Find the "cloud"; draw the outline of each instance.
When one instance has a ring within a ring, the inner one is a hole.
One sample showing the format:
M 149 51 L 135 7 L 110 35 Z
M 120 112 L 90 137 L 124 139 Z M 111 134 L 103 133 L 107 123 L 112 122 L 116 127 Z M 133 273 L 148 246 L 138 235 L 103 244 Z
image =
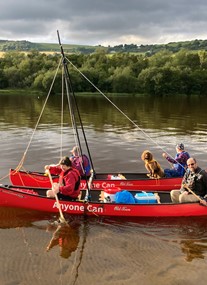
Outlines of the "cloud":
M 34 1 L 28 0 L 8 0 L 0 2 L 0 38 L 14 40 L 28 40 L 34 42 L 57 42 L 57 37 L 56 30 L 60 31 L 61 38 L 63 43 L 96 45 L 100 44 L 104 45 L 131 44 L 144 44 L 167 43 L 173 41 L 181 41 L 197 39 L 207 39 L 207 34 L 206 30 L 207 22 L 207 2 L 203 0 L 176 0 L 172 1 L 164 0 L 130 0 L 126 1 L 120 0 L 47 0 L 38 0 Z

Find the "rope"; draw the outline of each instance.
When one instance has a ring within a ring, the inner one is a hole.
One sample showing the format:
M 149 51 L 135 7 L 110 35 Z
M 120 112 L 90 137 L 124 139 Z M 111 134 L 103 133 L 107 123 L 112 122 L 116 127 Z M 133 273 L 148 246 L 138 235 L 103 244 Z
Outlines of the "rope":
M 60 143 L 61 147 L 60 152 L 60 160 L 63 156 L 63 152 L 62 148 L 63 144 L 63 122 L 64 124 L 63 120 L 64 118 L 63 113 L 64 97 L 64 75 L 62 71 L 62 94 L 61 109 L 61 130 Z M 63 67 L 62 68 L 63 70 Z
M 9 177 L 9 173 L 4 176 L 0 178 L 0 181 L 5 179 L 5 178 Z
M 68 83 L 66 79 L 65 78 L 65 82 L 67 91 L 68 107 L 69 113 L 70 114 L 72 127 L 73 133 L 75 144 L 76 145 L 78 145 L 78 142 L 75 129 L 75 119 L 74 117 L 72 108 L 71 103 L 69 96 L 69 92 Z
M 72 65 L 74 69 L 80 73 L 97 91 L 108 101 L 126 118 L 145 136 L 149 139 L 163 151 L 170 157 L 173 159 L 175 158 L 172 156 L 163 148 L 154 140 L 142 129 L 130 118 L 114 103 L 96 86 L 76 67 L 66 56 L 66 60 Z M 184 168 L 178 161 L 177 164 L 178 164 Z
M 56 70 L 56 72 L 51 85 L 47 96 L 42 109 L 36 124 L 31 137 L 29 142 L 23 155 L 18 165 L 15 169 L 16 171 L 20 170 L 23 164 L 27 153 L 33 139 L 34 135 L 39 123 L 41 118 L 47 102 L 49 97 L 57 75 L 61 62 L 61 59 Z
M 78 140 L 75 126 L 76 126 L 75 120 L 72 108 L 70 99 L 69 98 L 69 92 L 67 92 L 68 106 L 70 116 L 71 120 L 72 127 L 74 140 L 76 146 L 79 145 L 78 142 Z M 81 162 L 80 164 L 83 174 L 85 171 L 83 167 L 83 165 Z M 67 81 L 68 80 L 65 80 L 66 88 L 68 88 Z M 80 157 L 80 153 L 79 153 L 80 151 L 78 153 Z

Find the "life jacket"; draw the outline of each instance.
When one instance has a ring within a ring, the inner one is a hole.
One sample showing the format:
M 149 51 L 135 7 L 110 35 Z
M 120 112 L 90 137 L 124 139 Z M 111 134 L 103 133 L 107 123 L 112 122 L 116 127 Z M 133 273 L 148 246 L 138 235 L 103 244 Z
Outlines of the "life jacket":
M 64 175 L 65 177 L 68 173 L 69 172 L 75 177 L 77 181 L 76 181 L 74 189 L 76 192 L 79 188 L 80 187 L 80 183 L 81 179 L 80 174 L 78 170 L 74 168 L 72 168 L 70 169 L 65 172 L 62 171 L 59 177 L 59 182 L 61 186 L 65 186 L 65 184 Z
M 83 176 L 85 171 L 86 176 L 87 175 L 91 174 L 90 173 L 90 169 L 91 169 L 90 163 L 88 158 L 84 153 L 81 158 L 81 156 L 72 156 L 72 166 L 77 169 L 78 169 L 81 175 Z M 84 168 L 84 173 L 83 170 L 83 166 Z
M 88 158 L 85 154 L 83 154 L 83 158 L 84 156 L 87 161 L 87 164 L 86 167 L 84 163 L 84 169 L 86 174 L 88 174 L 90 172 L 91 168 L 90 162 Z

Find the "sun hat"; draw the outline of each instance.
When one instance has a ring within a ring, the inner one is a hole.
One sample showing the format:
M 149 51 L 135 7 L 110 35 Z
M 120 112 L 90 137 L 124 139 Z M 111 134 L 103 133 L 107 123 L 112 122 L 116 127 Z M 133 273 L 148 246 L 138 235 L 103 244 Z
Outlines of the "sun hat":
M 78 146 L 74 146 L 72 150 L 69 151 L 72 153 L 78 153 L 79 151 L 79 147 Z

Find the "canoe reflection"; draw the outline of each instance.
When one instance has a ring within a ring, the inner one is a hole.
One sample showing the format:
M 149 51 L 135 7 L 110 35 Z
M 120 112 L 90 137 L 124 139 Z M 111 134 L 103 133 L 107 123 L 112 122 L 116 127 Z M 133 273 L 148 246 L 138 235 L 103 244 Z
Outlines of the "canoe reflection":
M 207 240 L 182 240 L 180 244 L 181 244 L 181 248 L 182 252 L 186 254 L 185 260 L 189 262 L 190 262 L 195 258 L 204 259 L 205 257 L 205 253 L 207 250 Z
M 52 238 L 49 243 L 47 247 L 47 251 L 48 251 L 53 248 L 53 247 L 58 245 L 60 248 L 60 256 L 67 259 L 68 258 L 70 257 L 71 253 L 75 251 L 77 249 L 79 241 L 79 233 L 77 228 L 73 228 L 71 225 L 59 224 L 57 228 L 53 234 Z

